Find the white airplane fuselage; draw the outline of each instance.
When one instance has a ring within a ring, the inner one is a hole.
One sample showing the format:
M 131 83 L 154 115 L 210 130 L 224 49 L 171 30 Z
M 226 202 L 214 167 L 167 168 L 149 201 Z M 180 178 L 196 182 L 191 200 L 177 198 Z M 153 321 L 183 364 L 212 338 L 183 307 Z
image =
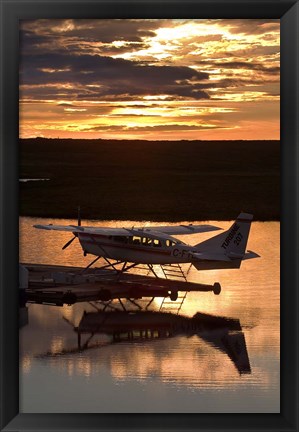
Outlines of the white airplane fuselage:
M 101 256 L 106 258 L 128 262 L 134 262 L 142 264 L 160 264 L 183 263 L 187 263 L 192 261 L 193 257 L 192 251 L 196 249 L 177 240 L 149 239 L 145 237 L 116 237 L 93 234 L 78 233 L 78 237 L 82 248 L 85 253 Z

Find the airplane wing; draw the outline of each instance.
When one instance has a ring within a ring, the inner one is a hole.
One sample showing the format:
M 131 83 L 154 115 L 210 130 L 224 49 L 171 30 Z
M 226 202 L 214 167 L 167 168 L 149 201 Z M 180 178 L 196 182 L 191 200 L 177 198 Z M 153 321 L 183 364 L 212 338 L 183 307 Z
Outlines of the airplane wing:
M 166 226 L 146 227 L 142 229 L 146 231 L 148 230 L 157 232 L 161 232 L 165 234 L 174 235 L 180 235 L 206 232 L 220 230 L 221 228 L 211 225 L 198 225 L 188 224 L 188 225 Z
M 51 225 L 53 224 L 45 225 L 38 224 L 32 226 L 39 229 L 50 230 L 71 232 L 75 234 L 84 233 L 91 234 L 95 234 L 109 236 L 123 236 L 136 235 L 132 229 L 120 228 L 113 228 L 105 227 L 101 228 L 84 226 L 70 225 Z
M 51 224 L 45 225 L 37 224 L 32 226 L 35 227 L 33 228 L 48 230 L 55 230 L 62 231 L 77 232 L 83 231 L 80 226 L 64 225 L 55 225 Z
M 44 225 L 38 224 L 33 227 L 40 229 L 49 230 L 66 231 L 74 233 L 78 233 L 82 232 L 91 234 L 120 236 L 147 235 L 150 237 L 156 236 L 163 237 L 174 235 L 190 234 L 207 232 L 222 229 L 215 226 L 209 225 L 193 225 L 191 224 L 187 225 L 167 226 L 145 227 L 140 228 L 136 227 L 128 228 L 91 227 L 87 226 L 67 225 L 51 225 L 53 224 Z

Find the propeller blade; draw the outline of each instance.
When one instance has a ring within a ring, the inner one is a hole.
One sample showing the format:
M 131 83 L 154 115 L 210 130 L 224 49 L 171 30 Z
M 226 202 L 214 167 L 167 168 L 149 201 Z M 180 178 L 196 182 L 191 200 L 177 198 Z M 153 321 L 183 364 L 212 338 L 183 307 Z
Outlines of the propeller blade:
M 76 238 L 76 236 L 75 236 L 65 244 L 62 248 L 62 250 L 66 249 Z

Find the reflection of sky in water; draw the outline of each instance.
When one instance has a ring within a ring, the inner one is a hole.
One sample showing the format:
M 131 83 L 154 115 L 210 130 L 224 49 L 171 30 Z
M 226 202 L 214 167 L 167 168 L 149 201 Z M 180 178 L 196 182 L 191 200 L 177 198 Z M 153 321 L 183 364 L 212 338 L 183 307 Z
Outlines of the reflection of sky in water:
M 48 181 L 51 179 L 47 178 L 43 178 L 27 179 L 23 178 L 25 179 L 19 179 L 19 182 L 24 183 L 30 182 L 43 181 Z
M 20 333 L 21 370 L 20 383 L 20 403 L 22 412 L 222 412 L 279 412 L 279 351 L 280 347 L 279 322 L 279 223 L 266 223 L 254 222 L 247 249 L 260 253 L 261 258 L 245 262 L 239 270 L 197 272 L 193 267 L 188 276 L 190 280 L 205 283 L 221 282 L 222 293 L 218 297 L 210 293 L 189 293 L 181 311 L 183 315 L 191 317 L 198 311 L 210 314 L 215 314 L 239 319 L 244 333 L 252 374 L 240 375 L 229 356 L 198 335 L 188 337 L 183 335 L 172 338 L 148 341 L 123 342 L 109 346 L 110 336 L 95 335 L 88 350 L 77 352 L 77 335 L 70 324 L 61 318 L 65 317 L 77 327 L 84 311 L 95 312 L 94 308 L 86 303 L 63 308 L 29 304 L 29 325 L 23 327 Z M 87 265 L 91 257 L 84 258 L 78 242 L 74 242 L 67 250 L 61 252 L 61 247 L 71 236 L 67 233 L 39 231 L 30 227 L 35 223 L 41 223 L 40 219 L 20 218 L 20 261 L 27 262 Z M 187 243 L 194 244 L 214 234 L 210 233 L 181 237 Z M 102 223 L 106 226 L 137 226 L 136 221 Z M 38 357 L 49 352 L 56 353 L 70 351 L 62 355 Z M 210 222 L 226 229 L 231 224 L 222 222 Z M 158 298 L 151 307 L 158 309 L 160 302 Z M 43 219 L 42 223 L 57 223 L 59 221 Z M 62 225 L 76 222 L 59 220 Z M 83 343 L 89 335 L 83 335 Z

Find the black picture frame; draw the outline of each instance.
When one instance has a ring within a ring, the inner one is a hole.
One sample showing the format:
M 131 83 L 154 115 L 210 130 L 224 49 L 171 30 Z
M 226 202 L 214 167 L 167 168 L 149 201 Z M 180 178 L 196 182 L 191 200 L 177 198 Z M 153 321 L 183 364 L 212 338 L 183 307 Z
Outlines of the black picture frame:
M 298 46 L 299 42 L 299 1 L 279 0 L 179 0 L 143 0 L 130 1 L 122 0 L 88 0 L 84 1 L 68 0 L 56 1 L 0 0 L 1 6 L 1 136 L 1 215 L 0 219 L 1 261 L 1 377 L 1 431 L 31 430 L 118 431 L 132 430 L 161 431 L 215 430 L 228 431 L 298 431 L 298 425 L 298 271 L 298 129 L 299 112 L 298 108 L 299 70 Z M 19 20 L 39 18 L 276 18 L 281 19 L 281 241 L 281 414 L 90 414 L 19 414 L 18 313 L 18 96 Z

